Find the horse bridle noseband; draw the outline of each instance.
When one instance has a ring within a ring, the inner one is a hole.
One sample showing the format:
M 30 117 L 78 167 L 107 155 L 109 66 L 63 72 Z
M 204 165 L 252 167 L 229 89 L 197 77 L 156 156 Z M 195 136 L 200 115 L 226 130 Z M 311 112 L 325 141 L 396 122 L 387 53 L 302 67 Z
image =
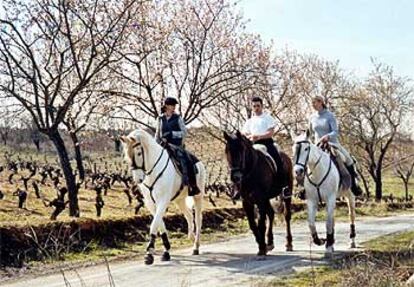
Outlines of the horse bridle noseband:
M 138 147 L 140 148 L 140 153 L 142 156 L 142 164 L 143 165 L 139 166 L 136 164 L 135 156 L 135 151 L 131 160 L 130 170 L 132 171 L 137 170 L 142 170 L 146 176 L 150 175 L 154 170 L 160 161 L 164 153 L 165 149 L 166 148 L 163 148 L 161 153 L 158 158 L 153 167 L 147 173 L 145 166 L 145 155 L 144 150 L 141 144 L 142 143 L 136 143 L 133 147 L 133 148 Z
M 308 180 L 317 190 L 319 200 L 322 204 L 322 201 L 320 193 L 320 187 L 324 182 L 328 176 L 330 172 L 332 164 L 332 160 L 330 158 L 329 162 L 329 166 L 327 171 L 324 176 L 319 183 L 316 183 L 312 181 L 310 177 L 312 174 L 312 172 L 308 173 L 308 162 L 310 154 L 310 144 L 311 144 L 308 140 L 305 140 L 301 141 L 294 143 L 299 147 L 297 152 L 295 165 L 298 165 L 304 168 L 304 173 Z M 301 150 L 301 146 L 304 142 L 305 143 L 309 144 L 308 151 L 306 158 L 305 163 L 303 164 L 299 162 L 299 157 Z M 313 168 L 314 170 L 316 167 L 319 163 L 322 157 L 322 153 L 321 155 L 316 162 Z
M 142 170 L 146 176 L 149 176 L 154 170 L 162 158 L 164 153 L 166 149 L 162 146 L 162 151 L 159 156 L 157 160 L 151 169 L 147 172 L 145 168 L 145 155 L 144 150 L 141 144 L 142 143 L 136 143 L 133 147 L 133 148 L 138 147 L 140 147 L 142 156 L 142 166 L 138 167 L 135 160 L 135 151 L 131 160 L 131 166 L 130 164 L 131 171 L 136 170 Z M 144 186 L 149 189 L 151 198 L 155 204 L 155 200 L 152 194 L 153 189 L 155 185 L 161 177 L 167 168 L 170 160 L 170 159 L 169 155 L 165 165 L 162 170 L 157 176 L 151 185 L 147 185 L 146 183 L 143 183 Z M 173 200 L 174 198 L 178 196 L 179 192 L 174 196 Z
M 241 157 L 241 166 L 236 167 L 232 166 L 230 168 L 230 173 L 239 172 L 242 174 L 242 179 L 244 178 L 248 178 L 253 171 L 255 166 L 256 166 L 257 160 L 258 159 L 254 159 L 252 166 L 248 172 L 246 171 L 246 167 L 245 163 L 246 159 L 246 147 L 243 148 L 243 153 Z

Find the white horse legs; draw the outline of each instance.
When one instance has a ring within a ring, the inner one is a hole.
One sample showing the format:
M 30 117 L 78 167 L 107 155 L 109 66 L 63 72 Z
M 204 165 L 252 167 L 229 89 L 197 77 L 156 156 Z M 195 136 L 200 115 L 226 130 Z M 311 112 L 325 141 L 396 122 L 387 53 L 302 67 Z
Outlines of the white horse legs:
M 186 219 L 188 226 L 188 238 L 194 241 L 193 250 L 193 255 L 198 255 L 199 253 L 200 239 L 202 223 L 202 200 L 203 192 L 193 197 L 194 202 L 195 216 L 195 234 L 194 231 L 194 218 L 193 214 L 192 209 L 187 206 L 185 198 L 180 199 L 176 202 L 179 208 L 183 213 Z
M 193 249 L 193 255 L 197 255 L 199 254 L 200 240 L 202 225 L 202 209 L 203 193 L 199 193 L 201 194 L 194 196 L 195 219 L 196 231 L 195 235 L 195 239 Z
M 356 248 L 355 237 L 356 237 L 355 224 L 355 198 L 350 192 L 349 195 L 347 198 L 349 211 L 350 223 L 350 248 Z
M 166 252 L 164 252 L 163 259 L 169 260 L 169 256 L 168 251 L 170 249 L 170 245 L 168 241 L 168 237 L 166 232 L 165 225 L 162 218 L 166 210 L 168 204 L 162 203 L 155 207 L 151 204 L 150 210 L 154 217 L 151 223 L 150 230 L 150 239 L 147 246 L 147 252 L 144 259 L 145 264 L 149 265 L 153 264 L 154 260 L 155 239 L 156 239 L 157 232 L 160 228 L 162 232 L 163 231 L 162 235 L 161 235 Z M 155 208 L 155 213 L 154 211 Z
M 335 205 L 336 203 L 335 198 L 332 200 L 327 202 L 327 214 L 326 229 L 327 235 L 326 248 L 326 252 L 331 254 L 334 250 L 333 246 L 334 244 L 334 217 Z
M 324 240 L 319 238 L 317 232 L 316 228 L 315 221 L 317 210 L 317 204 L 310 200 L 307 201 L 308 217 L 308 221 L 309 227 L 313 240 L 314 243 L 319 246 L 324 244 Z
M 327 213 L 326 230 L 327 236 L 326 240 L 322 238 L 319 238 L 316 228 L 315 221 L 317 210 L 317 203 L 313 201 L 309 200 L 307 203 L 308 213 L 308 222 L 313 241 L 316 245 L 320 246 L 326 243 L 326 252 L 331 254 L 334 250 L 333 246 L 334 244 L 334 219 L 335 199 L 328 201 L 326 209 Z

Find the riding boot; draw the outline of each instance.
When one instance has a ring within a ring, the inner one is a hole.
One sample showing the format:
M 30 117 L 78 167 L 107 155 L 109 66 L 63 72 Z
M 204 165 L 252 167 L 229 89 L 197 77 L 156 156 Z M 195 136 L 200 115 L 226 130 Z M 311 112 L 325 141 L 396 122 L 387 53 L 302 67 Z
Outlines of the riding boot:
M 189 196 L 193 196 L 199 193 L 200 191 L 197 186 L 195 182 L 195 177 L 190 183 L 190 179 L 189 174 L 191 171 L 190 172 L 189 168 L 195 168 L 193 167 L 189 167 L 189 161 L 187 153 L 184 151 L 180 151 L 179 154 L 180 163 L 182 167 L 182 185 L 184 186 L 188 186 L 188 194 Z
M 184 186 L 188 186 L 189 184 L 188 170 L 187 165 L 187 161 L 183 152 L 184 151 L 178 151 L 177 154 L 180 161 L 180 164 L 182 168 L 182 185 Z
M 351 189 L 352 193 L 356 196 L 358 196 L 362 195 L 363 191 L 362 190 L 357 183 L 356 179 L 357 181 L 358 176 L 356 172 L 355 167 L 354 165 L 349 165 L 351 166 L 346 166 L 347 169 L 351 176 Z

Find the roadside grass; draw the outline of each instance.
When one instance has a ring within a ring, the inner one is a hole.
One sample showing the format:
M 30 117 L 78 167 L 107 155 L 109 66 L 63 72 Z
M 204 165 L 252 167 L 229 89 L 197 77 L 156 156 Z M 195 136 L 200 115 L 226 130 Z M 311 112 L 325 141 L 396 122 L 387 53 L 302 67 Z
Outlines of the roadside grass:
M 364 243 L 365 251 L 346 255 L 341 259 L 331 262 L 331 266 L 314 267 L 314 272 L 309 269 L 290 275 L 283 276 L 272 280 L 252 282 L 251 286 L 263 287 L 288 286 L 302 287 L 307 286 L 344 286 L 355 287 L 359 286 L 370 287 L 406 286 L 405 283 L 414 272 L 414 231 L 409 231 L 383 236 Z

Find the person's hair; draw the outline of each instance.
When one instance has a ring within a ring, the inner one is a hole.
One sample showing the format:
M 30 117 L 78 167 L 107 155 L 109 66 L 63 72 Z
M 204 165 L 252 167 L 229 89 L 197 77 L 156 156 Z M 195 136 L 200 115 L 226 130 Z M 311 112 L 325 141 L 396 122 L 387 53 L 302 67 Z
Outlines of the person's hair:
M 166 111 L 166 107 L 164 104 L 161 108 L 161 114 L 164 114 Z
M 256 102 L 260 102 L 261 105 L 263 105 L 263 101 L 262 98 L 258 97 L 253 97 L 251 101 L 253 102 L 251 103 Z

